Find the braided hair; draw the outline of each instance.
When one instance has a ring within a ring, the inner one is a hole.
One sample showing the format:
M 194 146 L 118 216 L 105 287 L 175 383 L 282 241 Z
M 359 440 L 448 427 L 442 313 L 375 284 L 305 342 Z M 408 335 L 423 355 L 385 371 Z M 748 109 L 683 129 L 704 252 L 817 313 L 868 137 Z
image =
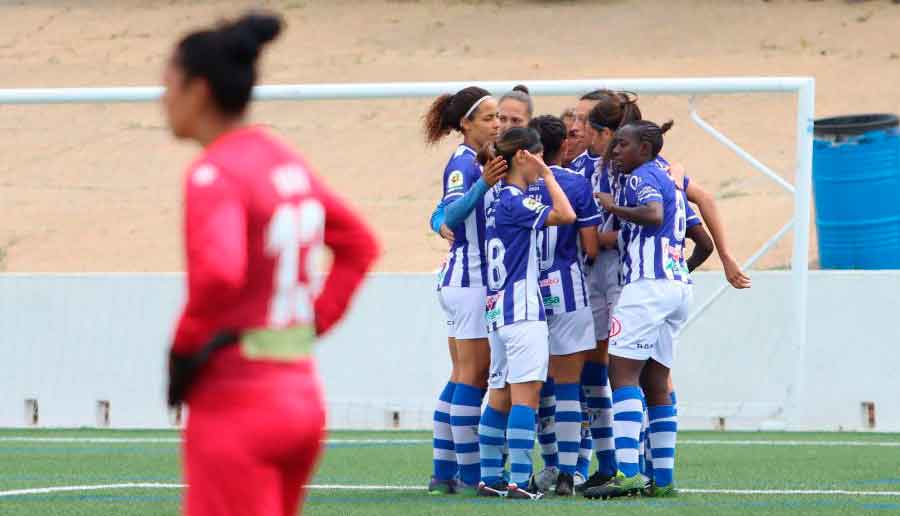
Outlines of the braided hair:
M 664 143 L 663 135 L 670 130 L 674 123 L 671 119 L 660 126 L 651 121 L 645 120 L 640 120 L 628 124 L 622 128 L 628 128 L 635 131 L 638 137 L 640 143 L 648 142 L 651 146 L 651 159 L 655 159 L 659 155 Z

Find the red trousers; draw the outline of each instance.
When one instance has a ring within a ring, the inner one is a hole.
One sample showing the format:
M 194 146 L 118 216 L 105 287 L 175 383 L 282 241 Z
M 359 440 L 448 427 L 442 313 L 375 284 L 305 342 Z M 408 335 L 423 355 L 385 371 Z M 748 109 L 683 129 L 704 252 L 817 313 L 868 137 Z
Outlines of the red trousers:
M 256 371 L 250 375 L 217 375 L 205 378 L 192 392 L 189 398 L 189 410 L 184 442 L 184 471 L 187 484 L 185 515 L 193 516 L 294 516 L 301 505 L 305 486 L 311 476 L 320 453 L 324 433 L 325 415 L 319 383 L 310 361 L 309 368 L 272 368 L 272 372 Z

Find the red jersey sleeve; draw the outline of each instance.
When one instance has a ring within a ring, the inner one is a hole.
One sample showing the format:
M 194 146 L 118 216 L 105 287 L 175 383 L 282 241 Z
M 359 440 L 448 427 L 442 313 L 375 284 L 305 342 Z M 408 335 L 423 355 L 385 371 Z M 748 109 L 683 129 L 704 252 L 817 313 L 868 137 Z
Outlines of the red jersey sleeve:
M 177 353 L 190 353 L 199 349 L 219 329 L 213 326 L 220 307 L 227 304 L 240 290 L 246 280 L 247 258 L 246 232 L 247 217 L 238 188 L 231 180 L 213 165 L 203 164 L 196 167 L 188 176 L 185 188 L 185 205 L 184 226 L 188 287 L 187 300 L 174 336 L 173 351 Z
M 324 237 L 325 245 L 332 251 L 333 261 L 331 269 L 315 302 L 316 330 L 320 336 L 327 332 L 344 314 L 354 294 L 379 254 L 379 245 L 373 232 L 353 210 L 319 181 L 318 186 L 325 212 L 325 230 Z

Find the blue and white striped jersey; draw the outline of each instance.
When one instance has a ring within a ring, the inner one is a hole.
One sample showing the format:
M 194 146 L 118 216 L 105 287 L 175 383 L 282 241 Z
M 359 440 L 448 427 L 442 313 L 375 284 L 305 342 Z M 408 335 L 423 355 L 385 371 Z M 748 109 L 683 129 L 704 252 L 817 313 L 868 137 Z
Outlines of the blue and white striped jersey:
M 598 173 L 594 177 L 593 191 L 612 194 L 617 203 L 622 204 L 624 201 L 622 196 L 624 188 L 624 180 L 628 177 L 622 174 L 615 176 L 610 174 L 609 167 L 605 165 L 601 159 L 597 164 Z M 686 199 L 686 193 L 690 179 L 686 175 L 680 192 L 684 197 L 687 219 L 686 227 L 690 228 L 703 222 Z M 619 223 L 616 217 L 599 207 L 601 219 L 600 231 L 619 231 Z M 659 155 L 654 162 L 668 174 L 670 164 Z M 618 183 L 612 178 L 618 178 Z
M 596 163 L 596 171 L 592 178 L 592 189 L 594 193 L 605 193 L 613 195 L 618 203 L 621 190 L 621 175 L 615 175 L 610 173 L 610 166 L 601 158 Z M 615 231 L 619 229 L 618 223 L 615 217 L 597 204 L 600 216 L 599 230 L 604 232 Z M 619 178 L 619 184 L 616 184 L 616 178 Z
M 487 258 L 487 291 L 486 318 L 489 331 L 494 331 L 502 326 L 525 320 L 545 320 L 545 313 L 539 287 L 539 276 L 537 235 L 544 226 L 551 208 L 528 196 L 515 185 L 503 185 L 487 213 L 485 253 Z
M 540 285 L 546 314 L 551 315 L 571 312 L 589 305 L 586 281 L 581 263 L 582 259 L 578 230 L 584 227 L 597 226 L 600 222 L 600 214 L 592 195 L 590 183 L 580 175 L 571 170 L 556 166 L 550 166 L 551 170 L 576 213 L 576 222 L 570 225 L 545 227 L 538 235 Z M 552 204 L 545 182 L 540 180 L 529 187 L 528 194 L 543 204 Z
M 484 253 L 485 217 L 485 208 L 492 202 L 494 195 L 493 191 L 489 190 L 464 221 L 451 229 L 455 237 L 439 274 L 438 288 L 443 286 L 466 287 L 483 287 L 486 283 Z M 476 151 L 461 143 L 457 148 L 446 167 L 443 176 L 443 192 L 442 203 L 452 202 L 469 190 L 481 176 L 482 168 L 476 159 Z
M 602 158 L 602 156 L 595 156 L 588 149 L 578 156 L 574 158 L 567 168 L 572 170 L 582 176 L 589 181 L 589 183 L 593 184 L 593 176 L 595 173 L 596 165 Z
M 687 227 L 687 209 L 685 196 L 677 190 L 668 173 L 654 162 L 647 162 L 625 176 L 621 206 L 634 207 L 656 202 L 663 205 L 663 224 L 656 226 L 643 226 L 624 220 L 620 220 L 619 247 L 622 264 L 622 281 L 624 285 L 642 278 L 651 279 L 667 279 L 691 284 L 684 254 L 684 240 Z

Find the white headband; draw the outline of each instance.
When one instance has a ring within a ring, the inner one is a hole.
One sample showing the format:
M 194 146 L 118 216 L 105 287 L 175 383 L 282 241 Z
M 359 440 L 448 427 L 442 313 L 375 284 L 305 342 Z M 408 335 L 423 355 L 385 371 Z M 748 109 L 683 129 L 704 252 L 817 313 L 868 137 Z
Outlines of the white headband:
M 460 120 L 460 124 L 463 119 L 468 118 L 477 108 L 481 103 L 487 99 L 492 97 L 489 95 L 485 95 L 476 101 L 468 110 L 463 116 Z

